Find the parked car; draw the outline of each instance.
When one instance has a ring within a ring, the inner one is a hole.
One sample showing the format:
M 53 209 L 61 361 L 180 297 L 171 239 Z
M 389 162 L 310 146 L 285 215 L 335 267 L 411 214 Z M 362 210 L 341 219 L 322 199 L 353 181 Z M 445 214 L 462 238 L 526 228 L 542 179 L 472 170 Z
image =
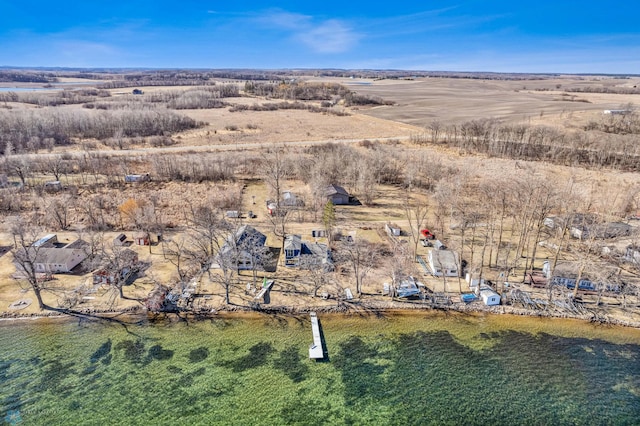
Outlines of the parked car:
M 445 250 L 447 249 L 446 245 L 441 242 L 442 241 L 436 240 L 435 240 L 433 244 L 433 247 L 438 250 Z
M 425 239 L 435 239 L 435 235 L 432 233 L 427 229 L 422 229 L 421 232 L 421 236 Z
M 421 239 L 421 243 L 423 247 L 432 247 L 433 245 L 429 240 L 425 239 Z

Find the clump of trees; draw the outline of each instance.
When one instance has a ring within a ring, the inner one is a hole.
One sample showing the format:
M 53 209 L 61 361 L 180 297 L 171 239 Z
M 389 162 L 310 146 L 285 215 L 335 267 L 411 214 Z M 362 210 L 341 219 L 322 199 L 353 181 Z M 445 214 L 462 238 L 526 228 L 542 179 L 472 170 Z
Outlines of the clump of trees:
M 240 96 L 238 86 L 234 84 L 219 84 L 221 85 L 201 86 L 183 90 L 166 90 L 148 93 L 141 95 L 131 95 L 124 97 L 118 97 L 116 101 L 89 102 L 82 106 L 91 109 L 105 109 L 103 110 L 130 108 L 133 109 L 153 109 L 162 106 L 171 109 L 197 109 L 220 108 L 228 106 L 228 103 L 224 102 L 222 98 L 236 97 Z
M 349 90 L 345 87 L 336 83 L 327 83 L 291 82 L 267 83 L 250 81 L 245 84 L 244 89 L 245 93 L 265 97 L 290 100 L 330 100 L 336 98 L 341 98 L 348 94 Z
M 107 98 L 111 96 L 109 91 L 92 88 L 84 89 L 70 89 L 51 93 L 43 92 L 10 92 L 0 93 L 0 102 L 17 102 L 36 105 L 43 107 L 50 106 L 81 104 L 94 101 L 97 98 Z
M 265 83 L 249 81 L 245 85 L 245 93 L 269 98 L 273 98 L 297 101 L 332 101 L 335 103 L 342 99 L 346 106 L 363 105 L 392 105 L 394 102 L 386 101 L 378 97 L 374 97 L 358 94 L 349 90 L 345 86 L 335 83 L 320 83 L 300 82 L 294 81 L 290 82 L 270 83 Z
M 271 111 L 292 109 L 305 110 L 312 112 L 330 114 L 340 116 L 349 116 L 350 114 L 344 111 L 331 109 L 333 108 L 323 106 L 319 107 L 315 105 L 296 101 L 297 102 L 288 102 L 281 102 L 273 103 L 275 102 L 249 105 L 237 104 L 232 106 L 229 110 L 230 112 L 249 111 Z
M 565 165 L 579 165 L 585 167 L 608 167 L 616 169 L 632 171 L 640 170 L 640 148 L 632 136 L 605 133 L 590 131 L 567 131 L 545 126 L 540 126 L 505 124 L 493 119 L 478 119 L 459 124 L 428 126 L 423 133 L 413 135 L 411 141 L 418 144 L 433 143 L 441 144 L 467 152 L 485 154 L 489 156 L 521 160 L 542 161 Z
M 640 114 L 636 111 L 632 105 L 624 105 L 617 113 L 603 114 L 599 121 L 590 121 L 584 130 L 598 130 L 607 133 L 619 135 L 636 135 L 640 134 Z
M 392 101 L 388 101 L 376 96 L 372 96 L 359 94 L 354 92 L 349 92 L 344 96 L 344 100 L 345 106 L 349 106 L 386 105 L 392 105 L 395 103 Z
M 150 163 L 153 169 L 154 178 L 166 180 L 190 182 L 219 181 L 231 181 L 235 179 L 235 173 L 239 166 L 244 160 L 234 153 L 220 155 L 206 154 L 184 154 L 180 156 L 164 155 L 155 155 L 150 158 Z
M 71 143 L 72 138 L 104 140 L 118 135 L 124 137 L 130 137 L 162 135 L 199 127 L 204 124 L 167 110 L 159 110 L 73 111 L 50 109 L 38 109 L 25 111 L 0 111 L 0 151 L 6 152 L 9 145 L 14 152 L 33 151 L 44 148 L 50 148 L 56 145 L 65 145 Z

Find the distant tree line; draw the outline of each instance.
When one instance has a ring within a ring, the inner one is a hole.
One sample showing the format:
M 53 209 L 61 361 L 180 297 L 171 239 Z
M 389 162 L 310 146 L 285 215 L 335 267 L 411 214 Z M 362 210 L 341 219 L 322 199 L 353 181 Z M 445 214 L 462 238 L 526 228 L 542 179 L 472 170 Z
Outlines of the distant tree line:
M 586 86 L 584 87 L 574 87 L 564 89 L 568 92 L 589 93 L 598 93 L 621 94 L 640 94 L 640 88 L 635 86 L 631 87 L 611 86 Z
M 631 171 L 640 171 L 640 148 L 634 135 L 611 134 L 587 131 L 567 131 L 545 126 L 539 126 L 504 124 L 492 119 L 480 119 L 445 126 L 436 121 L 432 122 L 423 133 L 411 135 L 414 143 L 438 143 L 464 151 L 505 158 L 548 162 L 565 165 L 575 165 L 592 168 L 603 167 Z
M 28 71 L 18 71 L 12 70 L 10 71 L 0 71 L 0 82 L 13 82 L 36 83 L 48 83 L 57 82 L 58 80 L 55 76 L 50 73 L 46 72 Z

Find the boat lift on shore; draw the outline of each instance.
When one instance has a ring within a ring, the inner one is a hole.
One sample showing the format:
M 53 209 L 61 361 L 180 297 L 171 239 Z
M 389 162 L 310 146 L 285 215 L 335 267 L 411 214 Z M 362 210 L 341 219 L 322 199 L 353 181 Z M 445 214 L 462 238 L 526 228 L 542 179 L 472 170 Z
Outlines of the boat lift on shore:
M 310 316 L 312 328 L 313 342 L 309 348 L 309 359 L 324 359 L 324 349 L 323 349 L 318 318 L 315 312 L 310 312 Z

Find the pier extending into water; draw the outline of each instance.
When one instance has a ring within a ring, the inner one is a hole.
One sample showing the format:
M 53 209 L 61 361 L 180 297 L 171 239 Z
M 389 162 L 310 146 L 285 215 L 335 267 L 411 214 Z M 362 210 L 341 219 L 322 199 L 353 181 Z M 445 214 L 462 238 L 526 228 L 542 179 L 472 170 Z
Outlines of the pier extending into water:
M 312 328 L 313 342 L 309 348 L 309 359 L 324 359 L 324 352 L 323 348 L 322 343 L 318 318 L 315 312 L 310 312 L 310 316 Z

